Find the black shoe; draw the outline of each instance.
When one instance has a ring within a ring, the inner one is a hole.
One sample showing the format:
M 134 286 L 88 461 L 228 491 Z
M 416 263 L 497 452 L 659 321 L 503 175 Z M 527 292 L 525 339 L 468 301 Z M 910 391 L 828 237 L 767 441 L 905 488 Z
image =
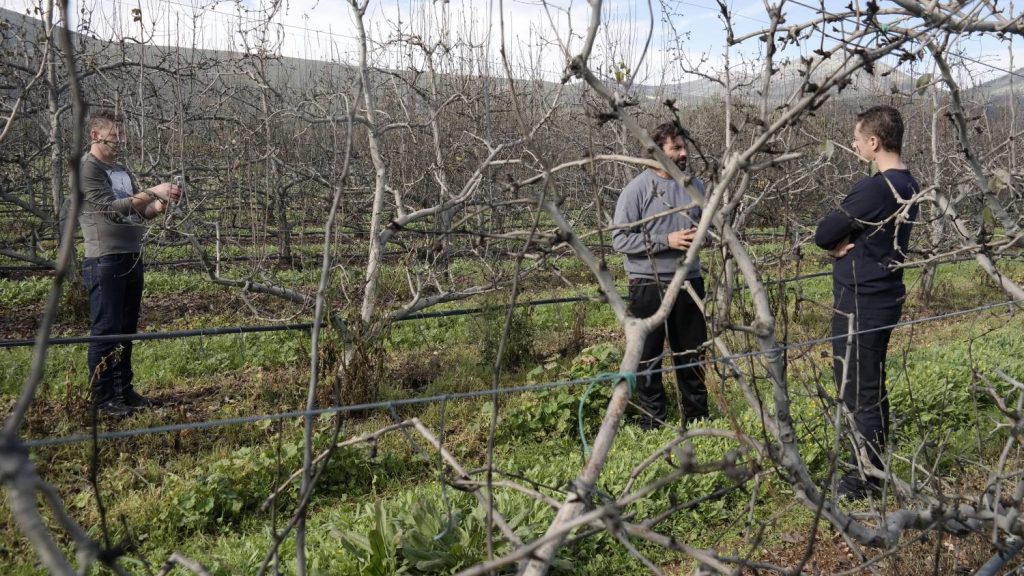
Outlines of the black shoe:
M 118 417 L 125 417 L 135 413 L 137 409 L 124 403 L 118 399 L 112 399 L 98 404 L 95 408 L 99 415 L 103 416 Z
M 640 415 L 642 416 L 636 416 L 631 419 L 630 423 L 637 426 L 642 430 L 646 432 L 660 429 L 663 425 L 661 421 L 654 419 L 653 417 Z
M 844 484 L 840 484 L 837 489 L 836 496 L 837 501 L 843 501 L 852 502 L 861 501 L 867 499 L 869 495 L 868 491 L 863 487 L 849 487 Z
M 877 479 L 871 478 L 868 482 L 862 479 L 854 472 L 846 475 L 841 479 L 836 491 L 836 500 L 858 501 L 864 500 L 870 497 L 879 495 L 881 492 Z
M 709 414 L 704 414 L 699 416 L 689 417 L 685 418 L 684 423 L 684 429 L 689 429 L 695 427 L 704 423 L 705 421 L 710 420 Z
M 160 401 L 155 399 L 146 397 L 136 392 L 132 387 L 121 393 L 121 400 L 125 406 L 136 408 L 148 408 L 157 407 L 163 405 Z

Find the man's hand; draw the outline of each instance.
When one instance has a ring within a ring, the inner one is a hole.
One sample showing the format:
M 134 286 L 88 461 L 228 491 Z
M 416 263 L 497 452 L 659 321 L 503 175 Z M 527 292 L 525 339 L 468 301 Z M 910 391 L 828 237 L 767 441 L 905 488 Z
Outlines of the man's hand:
M 687 250 L 690 246 L 696 234 L 696 228 L 691 228 L 689 229 L 676 231 L 668 234 L 667 239 L 669 248 L 680 250 Z
M 848 238 L 844 238 L 834 249 L 828 251 L 830 255 L 837 259 L 841 258 L 847 255 L 855 246 L 855 244 L 851 243 Z
M 177 202 L 181 197 L 182 193 L 181 188 L 174 184 L 165 182 L 149 189 L 150 192 L 164 202 Z

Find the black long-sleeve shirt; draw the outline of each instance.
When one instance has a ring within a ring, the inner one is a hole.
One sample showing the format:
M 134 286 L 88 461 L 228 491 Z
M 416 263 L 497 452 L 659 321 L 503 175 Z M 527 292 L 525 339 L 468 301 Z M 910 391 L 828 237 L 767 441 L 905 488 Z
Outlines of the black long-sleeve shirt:
M 905 219 L 894 216 L 919 189 L 919 185 L 908 170 L 891 169 L 859 180 L 837 210 L 832 211 L 819 222 L 815 235 L 816 245 L 829 251 L 847 239 L 856 246 L 846 255 L 836 260 L 833 267 L 833 292 L 837 306 L 843 307 L 855 304 L 859 306 L 884 307 L 901 305 L 906 293 L 902 269 L 893 269 L 893 265 L 903 263 L 908 247 L 911 230 L 919 211 L 916 203 L 907 211 Z

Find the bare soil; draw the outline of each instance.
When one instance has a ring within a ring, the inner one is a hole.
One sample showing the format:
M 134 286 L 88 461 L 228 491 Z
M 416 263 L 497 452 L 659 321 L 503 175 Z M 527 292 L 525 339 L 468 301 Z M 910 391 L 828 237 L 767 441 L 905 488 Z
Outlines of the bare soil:
M 948 534 L 908 532 L 895 552 L 857 547 L 852 549 L 840 535 L 829 527 L 825 527 L 816 540 L 813 552 L 805 559 L 807 552 L 806 534 L 794 535 L 786 542 L 763 551 L 758 560 L 763 562 L 793 569 L 800 567 L 800 574 L 817 575 L 848 574 L 880 574 L 884 576 L 923 576 L 972 574 L 986 562 L 996 551 L 982 534 L 959 537 Z M 758 574 L 753 570 L 746 570 L 743 574 Z

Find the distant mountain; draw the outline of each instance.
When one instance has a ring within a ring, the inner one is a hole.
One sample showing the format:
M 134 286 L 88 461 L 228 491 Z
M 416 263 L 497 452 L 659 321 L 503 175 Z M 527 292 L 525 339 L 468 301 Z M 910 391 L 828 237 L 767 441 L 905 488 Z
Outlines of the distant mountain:
M 970 89 L 969 93 L 976 96 L 983 96 L 989 98 L 1003 98 L 1009 96 L 1011 89 L 1011 82 L 1013 91 L 1019 97 L 1024 96 L 1024 67 L 1023 67 L 981 84 Z
M 72 33 L 73 43 L 82 68 L 85 72 L 116 63 L 137 65 L 144 55 L 146 64 L 153 65 L 167 62 L 172 69 L 182 63 L 192 64 L 201 80 L 222 85 L 244 85 L 258 87 L 263 85 L 260 73 L 271 86 L 300 92 L 317 85 L 329 85 L 333 91 L 358 83 L 358 71 L 356 67 L 343 62 L 286 57 L 262 57 L 245 53 L 169 46 L 147 45 L 143 46 L 131 41 L 122 42 L 102 40 L 92 36 Z M 0 55 L 6 61 L 16 62 L 26 69 L 39 65 L 30 59 L 40 57 L 38 47 L 43 35 L 43 26 L 39 19 L 29 15 L 0 8 Z M 406 70 L 371 71 L 370 77 L 380 84 L 391 77 L 399 77 L 425 85 L 430 81 L 430 72 Z M 546 91 L 552 91 L 559 84 L 550 82 L 535 82 Z M 457 81 L 465 77 L 457 74 L 446 74 L 445 79 Z M 504 78 L 493 78 L 497 88 Z
M 2 39 L 2 52 L 6 54 L 15 53 L 24 48 L 26 44 L 35 43 L 37 39 L 43 35 L 43 24 L 40 19 L 23 13 L 0 8 L 0 39 Z
M 854 73 L 849 84 L 833 96 L 840 98 L 859 98 L 889 94 L 895 91 L 909 93 L 915 88 L 915 79 L 906 73 L 878 61 L 874 67 L 874 75 L 862 69 Z M 675 85 L 645 87 L 644 94 L 650 98 L 673 98 L 686 103 L 697 103 L 724 98 L 725 90 L 723 84 L 709 79 L 699 79 Z M 771 105 L 778 105 L 792 98 L 804 86 L 805 78 L 803 65 L 799 61 L 787 60 L 779 64 L 770 84 L 768 98 Z M 753 102 L 761 100 L 762 71 L 758 68 L 752 68 L 745 72 L 733 72 L 731 82 L 737 88 L 734 94 L 747 101 Z M 840 68 L 843 63 L 836 58 L 821 63 L 811 74 L 810 83 L 820 84 Z M 720 78 L 724 83 L 724 74 Z
M 140 59 L 147 65 L 155 66 L 166 63 L 169 59 L 197 65 L 201 69 L 214 71 L 211 77 L 227 74 L 235 82 L 259 83 L 241 73 L 251 71 L 256 67 L 249 63 L 250 53 L 195 49 L 174 46 L 140 45 L 130 41 L 124 42 L 108 41 L 72 32 L 72 41 L 85 70 L 123 61 L 137 64 Z M 264 59 L 266 79 L 276 83 L 287 82 L 290 86 L 301 88 L 327 75 L 347 81 L 354 79 L 354 69 L 343 64 L 326 61 L 287 57 L 270 57 Z M 26 57 L 38 56 L 37 44 L 43 39 L 43 26 L 40 19 L 28 14 L 0 8 L 0 37 L 3 41 L 1 52 L 5 60 L 24 65 Z
M 256 66 L 256 61 L 243 53 L 147 45 L 145 49 L 146 62 L 153 63 L 171 55 L 182 61 L 198 64 L 206 79 L 225 84 L 257 86 L 260 82 L 249 75 Z M 273 84 L 300 91 L 315 84 L 327 82 L 337 87 L 356 81 L 356 69 L 344 63 L 282 57 L 264 60 L 261 64 L 267 79 Z M 29 67 L 36 65 L 26 61 L 25 55 L 39 53 L 34 48 L 42 34 L 42 24 L 36 17 L 0 8 L 0 55 L 7 61 Z M 896 92 L 907 94 L 915 89 L 916 78 L 882 62 L 875 62 L 873 74 L 862 69 L 854 73 L 849 84 L 831 96 L 836 99 L 866 98 L 883 96 Z M 686 105 L 725 99 L 725 88 L 721 83 L 706 79 L 698 79 L 682 83 L 634 86 L 632 92 L 638 97 L 657 101 L 672 98 Z M 73 33 L 75 48 L 87 57 L 82 61 L 86 69 L 118 61 L 139 62 L 143 47 L 131 42 L 117 43 Z M 805 80 L 801 60 L 781 60 L 770 84 L 768 98 L 771 105 L 777 106 L 802 93 Z M 977 100 L 1003 100 L 1009 94 L 1011 73 L 1019 94 L 1024 94 L 1024 67 L 964 92 Z M 748 102 L 760 102 L 761 68 L 753 62 L 747 69 L 732 73 L 732 82 L 736 89 L 735 96 Z M 837 55 L 822 63 L 811 73 L 810 83 L 820 84 L 843 64 Z M 536 80 L 535 87 L 552 92 L 558 83 Z M 386 72 L 411 79 L 417 72 L 404 70 Z M 579 93 L 584 87 L 574 84 L 567 87 L 567 94 Z M 428 80 L 429 74 L 420 72 L 419 81 Z M 498 85 L 505 79 L 493 78 Z

